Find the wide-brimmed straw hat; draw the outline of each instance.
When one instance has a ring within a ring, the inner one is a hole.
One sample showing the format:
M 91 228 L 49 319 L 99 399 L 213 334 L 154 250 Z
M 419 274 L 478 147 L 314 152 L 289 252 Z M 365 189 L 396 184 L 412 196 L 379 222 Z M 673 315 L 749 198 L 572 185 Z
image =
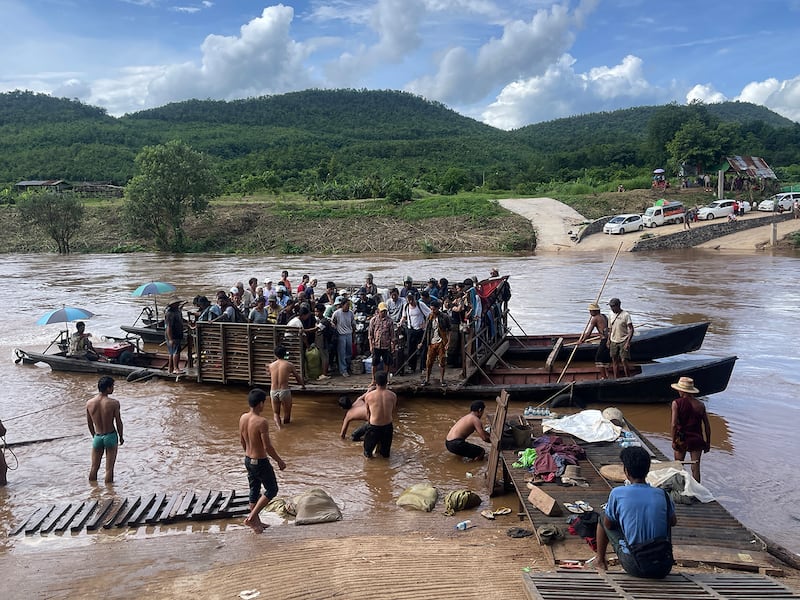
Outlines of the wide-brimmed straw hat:
M 598 304 L 594 303 L 590 303 L 588 306 L 588 309 L 589 311 L 600 310 L 600 306 Z
M 183 299 L 177 296 L 171 296 L 166 303 L 167 306 L 171 306 L 177 304 L 184 304 L 185 302 Z
M 671 384 L 671 387 L 676 390 L 694 394 L 698 394 L 699 390 L 694 386 L 694 382 L 692 378 L 688 377 L 681 377 L 677 383 Z

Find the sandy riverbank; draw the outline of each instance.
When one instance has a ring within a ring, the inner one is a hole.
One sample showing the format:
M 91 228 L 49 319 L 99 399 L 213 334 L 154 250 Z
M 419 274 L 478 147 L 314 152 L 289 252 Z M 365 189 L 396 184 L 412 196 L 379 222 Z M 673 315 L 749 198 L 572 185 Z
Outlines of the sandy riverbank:
M 572 208 L 552 198 L 501 199 L 500 204 L 505 208 L 530 220 L 537 232 L 537 252 L 555 252 L 568 251 L 591 252 L 610 250 L 616 250 L 622 242 L 622 251 L 628 251 L 638 239 L 639 235 L 635 233 L 613 236 L 598 233 L 586 237 L 579 243 L 575 243 L 570 237 L 569 232 L 588 220 Z M 753 251 L 762 250 L 771 243 L 771 224 L 718 238 L 697 247 L 720 250 Z M 800 230 L 800 219 L 778 222 L 777 235 L 779 240 L 789 234 Z M 646 231 L 655 235 L 665 235 L 683 230 L 683 224 L 658 227 Z M 720 220 L 697 222 L 692 227 L 704 227 Z M 750 213 L 745 215 L 744 219 L 757 218 L 765 213 Z

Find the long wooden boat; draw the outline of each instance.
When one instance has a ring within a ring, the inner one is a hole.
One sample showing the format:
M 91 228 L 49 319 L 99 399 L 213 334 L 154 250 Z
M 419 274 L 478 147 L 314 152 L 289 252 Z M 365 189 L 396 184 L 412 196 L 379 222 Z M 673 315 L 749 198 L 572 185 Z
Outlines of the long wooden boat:
M 127 333 L 133 335 L 140 337 L 144 342 L 148 343 L 159 344 L 165 340 L 165 330 L 164 321 L 157 322 L 159 323 L 144 324 L 137 326 L 133 326 L 121 325 L 120 328 Z
M 456 390 L 459 395 L 484 397 L 498 394 L 502 390 L 506 390 L 514 400 L 537 404 L 562 394 L 570 394 L 574 404 L 611 402 L 624 403 L 644 403 L 667 402 L 675 398 L 677 393 L 670 387 L 681 377 L 691 377 L 702 395 L 716 393 L 726 390 L 737 356 L 730 356 L 725 358 L 681 359 L 637 365 L 632 365 L 632 376 L 613 379 L 600 379 L 599 371 L 593 364 L 569 367 L 558 382 L 562 370 L 555 368 L 495 368 L 478 373 Z
M 636 329 L 631 345 L 631 361 L 648 362 L 656 359 L 683 354 L 697 350 L 701 347 L 709 326 L 709 321 L 688 324 L 647 329 Z M 575 347 L 580 334 L 549 334 L 545 335 L 509 335 L 509 344 L 504 356 L 513 360 L 523 359 L 528 360 L 546 360 L 560 339 L 564 342 L 555 358 L 559 360 L 565 360 L 571 356 L 574 350 L 573 361 L 593 361 L 598 348 L 598 342 L 583 343 Z
M 141 351 L 131 342 L 120 341 L 110 345 L 94 345 L 100 356 L 98 360 L 89 360 L 85 358 L 68 356 L 63 347 L 54 353 L 30 351 L 19 348 L 15 349 L 16 362 L 28 365 L 39 363 L 47 364 L 54 371 L 105 374 L 124 377 L 131 381 L 141 381 L 155 377 L 176 380 L 178 376 L 167 372 L 168 358 L 166 354 Z M 186 368 L 185 359 L 179 365 L 182 370 Z

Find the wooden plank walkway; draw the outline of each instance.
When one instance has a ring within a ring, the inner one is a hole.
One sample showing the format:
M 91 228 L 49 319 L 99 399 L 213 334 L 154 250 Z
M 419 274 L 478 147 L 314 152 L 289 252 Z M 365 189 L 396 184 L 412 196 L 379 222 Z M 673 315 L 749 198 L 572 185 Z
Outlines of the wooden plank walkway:
M 676 504 L 677 525 L 672 529 L 675 563 L 685 566 L 695 566 L 701 563 L 726 568 L 776 574 L 785 566 L 766 551 L 766 545 L 753 533 L 726 511 L 717 501 L 709 503 Z M 622 484 L 609 481 L 600 475 L 600 467 L 609 464 L 619 464 L 620 447 L 614 442 L 587 443 L 568 435 L 558 434 L 564 441 L 578 443 L 586 452 L 586 460 L 580 460 L 581 475 L 589 482 L 589 487 L 563 486 L 557 478 L 554 482 L 538 484 L 539 488 L 554 498 L 561 509 L 560 513 L 548 517 L 527 500 L 530 491 L 527 480 L 532 474 L 525 469 L 511 467 L 517 458 L 517 451 L 502 451 L 503 470 L 514 487 L 519 499 L 520 519 L 529 519 L 535 529 L 542 525 L 556 525 L 564 534 L 564 539 L 551 543 L 548 554 L 552 565 L 577 561 L 585 561 L 593 556 L 593 551 L 583 539 L 569 534 L 567 520 L 571 513 L 564 508 L 564 504 L 584 500 L 599 513 L 613 486 Z M 670 460 L 629 424 L 630 429 L 636 433 L 654 458 L 664 462 Z M 533 437 L 542 436 L 541 421 L 531 420 Z
M 696 574 L 674 573 L 662 580 L 651 580 L 632 577 L 622 573 L 610 573 L 562 571 L 553 573 L 532 573 L 523 575 L 524 589 L 529 600 L 574 600 L 580 598 L 595 600 L 617 599 L 632 600 L 730 600 L 793 599 L 800 598 L 787 588 L 771 578 L 752 574 Z
M 167 524 L 180 520 L 206 520 L 231 518 L 247 516 L 249 509 L 248 492 L 238 494 L 233 490 L 196 492 L 191 490 L 171 493 L 162 492 L 129 498 L 122 497 L 39 507 L 9 534 L 17 535 L 23 532 L 27 535 L 34 534 L 62 533 L 68 529 L 72 532 L 78 532 L 85 528 L 89 532 L 104 528 Z

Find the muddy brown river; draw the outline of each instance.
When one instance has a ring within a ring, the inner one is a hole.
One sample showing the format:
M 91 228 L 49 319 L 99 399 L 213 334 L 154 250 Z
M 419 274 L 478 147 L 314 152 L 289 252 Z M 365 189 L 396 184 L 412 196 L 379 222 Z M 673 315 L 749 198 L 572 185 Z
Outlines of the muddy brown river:
M 118 382 L 114 395 L 121 401 L 126 443 L 120 449 L 114 486 L 88 483 L 90 444 L 83 404 L 95 391 L 96 376 L 50 372 L 49 367 L 14 365 L 13 348 L 43 349 L 60 328 L 34 324 L 39 315 L 65 304 L 89 309 L 98 315 L 86 324 L 94 336 L 121 335 L 118 325 L 132 323 L 147 300 L 130 296 L 138 285 L 155 279 L 172 282 L 184 298 L 211 293 L 253 276 L 278 280 L 281 269 L 288 269 L 295 285 L 302 273 L 339 283 L 359 283 L 368 270 L 381 288 L 399 282 L 407 273 L 419 280 L 445 276 L 452 282 L 470 276 L 487 277 L 492 266 L 511 276 L 514 329 L 528 334 L 577 331 L 587 322 L 586 304 L 595 300 L 614 252 L 591 254 L 555 253 L 531 257 L 423 256 L 267 257 L 136 255 L 71 256 L 15 255 L 3 256 L 0 322 L 0 417 L 8 428 L 7 443 L 64 436 L 58 440 L 17 447 L 5 457 L 14 469 L 8 473 L 9 485 L 0 490 L 0 553 L 90 544 L 106 537 L 158 535 L 153 529 L 11 538 L 6 534 L 42 504 L 187 489 L 246 489 L 237 429 L 238 416 L 246 409 L 246 389 L 151 381 L 144 383 Z M 728 390 L 705 399 L 711 417 L 713 446 L 702 462 L 703 482 L 723 505 L 750 528 L 793 551 L 800 552 L 800 487 L 797 474 L 800 366 L 797 339 L 797 287 L 800 265 L 798 256 L 689 250 L 654 254 L 621 254 L 600 299 L 618 296 L 638 326 L 647 327 L 707 320 L 712 323 L 699 356 L 739 356 Z M 454 419 L 468 411 L 468 399 L 401 399 L 390 463 L 363 460 L 359 446 L 338 436 L 343 414 L 333 398 L 295 396 L 294 423 L 279 432 L 272 432 L 274 444 L 288 466 L 278 477 L 282 495 L 291 495 L 317 483 L 328 489 L 346 513 L 392 510 L 399 489 L 424 479 L 446 488 L 469 486 L 471 477 L 482 477 L 485 466 L 461 463 L 443 449 L 444 437 Z M 620 405 L 629 419 L 669 455 L 669 413 L 668 405 Z

